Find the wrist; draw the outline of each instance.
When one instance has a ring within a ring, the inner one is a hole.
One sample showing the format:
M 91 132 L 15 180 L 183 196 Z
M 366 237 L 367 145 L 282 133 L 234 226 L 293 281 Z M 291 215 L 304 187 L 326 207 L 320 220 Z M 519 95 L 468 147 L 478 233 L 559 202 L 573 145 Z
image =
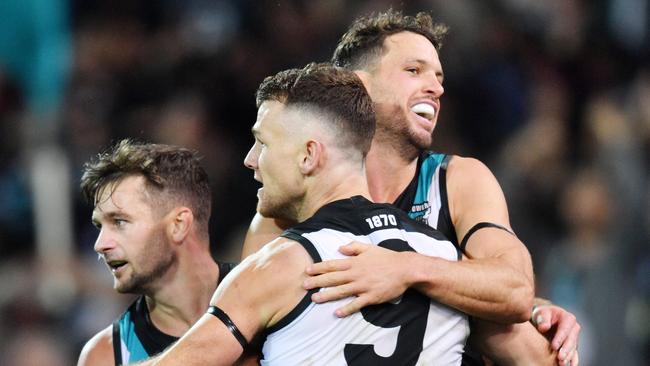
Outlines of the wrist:
M 405 265 L 407 275 L 406 282 L 407 286 L 420 290 L 433 287 L 434 285 L 435 271 L 437 267 L 434 262 L 439 258 L 430 257 L 414 252 L 404 252 L 405 256 L 405 261 L 403 265 Z

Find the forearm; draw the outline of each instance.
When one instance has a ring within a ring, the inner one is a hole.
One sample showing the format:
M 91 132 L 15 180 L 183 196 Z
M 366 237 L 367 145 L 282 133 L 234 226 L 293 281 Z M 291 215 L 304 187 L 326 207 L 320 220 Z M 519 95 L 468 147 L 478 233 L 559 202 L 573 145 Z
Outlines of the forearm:
M 482 320 L 478 320 L 473 324 L 472 333 L 469 341 L 473 347 L 491 360 L 502 366 L 531 365 L 556 365 L 557 352 L 553 351 L 547 339 L 541 334 L 529 323 L 524 323 L 508 325 L 504 325 Z
M 411 273 L 411 286 L 431 298 L 442 303 L 479 318 L 501 323 L 525 322 L 530 318 L 532 307 L 534 288 L 529 278 L 523 273 L 514 268 L 508 261 L 500 258 L 488 258 L 477 260 L 468 259 L 456 262 L 449 261 L 438 258 L 409 253 L 408 268 Z
M 221 322 L 212 318 L 211 316 L 204 316 L 180 339 L 166 350 L 159 355 L 136 364 L 136 366 L 199 365 L 231 365 L 238 359 L 242 352 L 242 348 L 239 344 Z

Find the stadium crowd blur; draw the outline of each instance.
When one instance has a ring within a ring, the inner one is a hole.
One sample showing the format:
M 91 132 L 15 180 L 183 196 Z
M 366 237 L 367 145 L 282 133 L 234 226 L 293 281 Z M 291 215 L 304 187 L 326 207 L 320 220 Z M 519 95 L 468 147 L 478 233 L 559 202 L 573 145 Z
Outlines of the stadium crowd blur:
M 532 252 L 537 276 L 537 293 L 575 313 L 583 327 L 580 347 L 581 365 L 650 365 L 650 0 L 525 0 L 319 1 L 187 0 L 183 1 L 5 0 L 0 2 L 0 365 L 73 365 L 83 342 L 122 312 L 131 298 L 113 293 L 111 276 L 92 250 L 97 231 L 90 223 L 91 206 L 82 201 L 78 188 L 82 164 L 118 138 L 129 137 L 199 149 L 210 175 L 214 196 L 211 230 L 213 255 L 222 260 L 237 260 L 244 232 L 255 210 L 257 184 L 241 162 L 252 141 L 250 128 L 255 118 L 254 92 L 263 77 L 289 67 L 327 60 L 348 24 L 359 15 L 392 7 L 411 13 L 425 9 L 451 28 L 441 54 L 446 79 L 442 113 L 434 138 L 434 150 L 478 157 L 496 173 L 508 200 L 513 227 Z

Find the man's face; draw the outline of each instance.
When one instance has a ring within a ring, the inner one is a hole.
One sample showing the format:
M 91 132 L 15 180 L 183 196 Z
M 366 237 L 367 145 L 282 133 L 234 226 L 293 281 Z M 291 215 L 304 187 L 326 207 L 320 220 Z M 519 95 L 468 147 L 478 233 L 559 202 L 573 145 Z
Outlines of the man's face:
M 105 187 L 98 198 L 92 217 L 93 223 L 100 231 L 94 246 L 95 251 L 101 256 L 114 276 L 114 289 L 121 293 L 144 293 L 155 288 L 154 282 L 162 277 L 177 260 L 165 233 L 165 218 L 155 212 L 145 190 L 145 179 L 140 176 L 132 176 L 124 179 L 116 184 Z
M 387 37 L 384 42 L 384 51 L 368 69 L 366 78 L 362 77 L 375 106 L 377 117 L 377 138 L 383 138 L 403 144 L 409 144 L 419 149 L 427 149 L 431 144 L 431 136 L 436 124 L 440 108 L 440 98 L 444 92 L 442 67 L 436 49 L 426 37 L 412 32 L 402 32 Z
M 258 191 L 258 201 L 257 210 L 262 216 L 267 217 L 295 220 L 297 207 L 304 196 L 304 192 L 301 188 L 301 176 L 298 166 L 300 150 L 300 141 L 302 134 L 298 131 L 290 130 L 289 126 L 297 126 L 295 119 L 300 118 L 300 112 L 286 108 L 284 104 L 276 101 L 265 101 L 259 108 L 256 122 L 252 129 L 255 140 L 245 159 L 244 164 L 254 171 L 254 179 L 264 184 Z

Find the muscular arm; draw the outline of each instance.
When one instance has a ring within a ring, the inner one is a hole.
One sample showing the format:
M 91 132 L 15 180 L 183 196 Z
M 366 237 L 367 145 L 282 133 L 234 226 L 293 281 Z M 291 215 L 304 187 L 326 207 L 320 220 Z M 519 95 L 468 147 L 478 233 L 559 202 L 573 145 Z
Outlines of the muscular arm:
M 77 366 L 113 366 L 115 365 L 113 349 L 112 328 L 112 324 L 97 334 L 86 343 L 81 351 Z
M 264 246 L 264 249 L 252 255 L 234 269 L 218 287 L 210 303 L 222 309 L 230 318 L 245 338 L 249 341 L 264 328 L 274 325 L 294 307 L 306 293 L 300 285 L 304 278 L 304 267 L 312 261 L 306 251 L 298 243 L 282 238 Z M 210 314 L 205 314 L 198 321 L 183 337 L 162 354 L 137 365 L 231 365 L 239 359 L 243 352 L 243 348 L 221 320 Z
M 312 295 L 315 302 L 323 302 L 354 295 L 359 296 L 336 313 L 340 316 L 348 315 L 367 305 L 380 303 L 395 298 L 403 293 L 406 288 L 413 287 L 433 299 L 479 318 L 502 323 L 524 322 L 530 318 L 534 290 L 531 258 L 524 245 L 512 234 L 496 228 L 485 228 L 475 232 L 468 240 L 466 249 L 467 259 L 460 261 L 449 261 L 412 252 L 394 252 L 357 243 L 342 247 L 341 252 L 352 257 L 340 260 L 322 262 L 308 268 L 308 274 L 317 276 L 307 281 L 306 288 L 331 287 L 331 289 Z M 496 179 L 484 165 L 473 159 L 454 158 L 448 168 L 447 183 L 451 214 L 459 238 L 463 237 L 474 224 L 481 222 L 490 222 L 510 228 L 505 200 Z
M 454 290 L 445 294 L 436 291 L 436 284 L 425 282 L 416 286 L 440 301 L 462 309 L 468 313 L 484 319 L 500 322 L 520 322 L 530 319 L 534 292 L 534 285 L 532 263 L 529 253 L 522 242 L 515 236 L 497 228 L 485 228 L 477 231 L 468 239 L 465 253 L 469 259 L 445 267 L 444 273 L 442 268 L 437 269 L 443 277 L 439 282 Z M 456 229 L 457 238 L 462 239 L 475 224 L 481 222 L 489 222 L 501 225 L 511 230 L 506 202 L 502 191 L 497 181 L 487 167 L 476 159 L 456 157 L 450 163 L 447 172 L 447 185 L 449 206 L 453 224 Z

